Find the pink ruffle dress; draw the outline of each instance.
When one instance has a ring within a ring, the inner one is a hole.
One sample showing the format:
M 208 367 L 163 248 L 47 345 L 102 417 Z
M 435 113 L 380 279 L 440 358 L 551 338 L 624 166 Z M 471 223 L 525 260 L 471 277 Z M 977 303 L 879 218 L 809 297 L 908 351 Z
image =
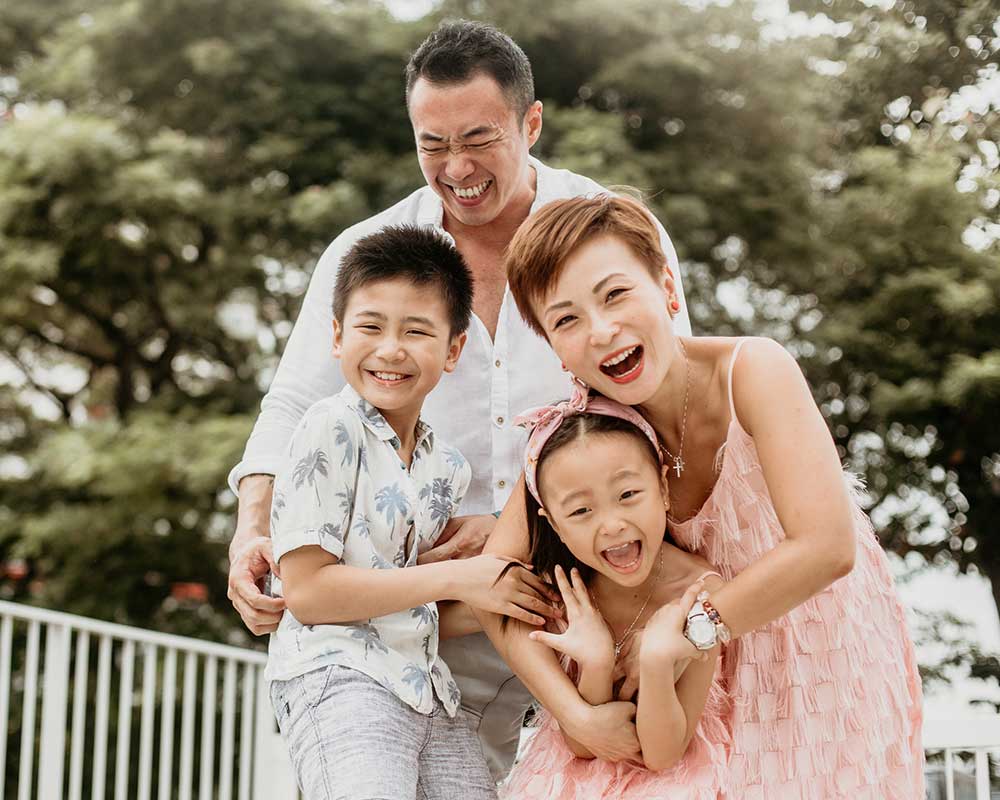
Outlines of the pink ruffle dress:
M 742 800 L 834 800 L 916 800 L 925 798 L 921 736 L 921 686 L 915 654 L 885 555 L 863 510 L 855 503 L 856 559 L 852 572 L 783 617 L 743 636 L 724 649 L 721 672 L 732 702 L 730 725 L 732 736 L 724 797 Z M 732 404 L 732 371 L 743 340 L 735 347 L 729 369 L 730 421 L 719 478 L 708 500 L 693 518 L 669 526 L 677 545 L 705 556 L 729 581 L 786 538 L 769 494 L 753 439 L 741 427 Z M 857 496 L 858 485 L 849 479 L 851 494 Z
M 555 721 L 546 711 L 540 711 L 537 729 L 499 792 L 500 800 L 593 800 L 627 798 L 631 800 L 718 800 L 726 775 L 727 753 L 729 737 L 726 721 L 729 715 L 730 700 L 720 681 L 721 665 L 710 687 L 702 717 L 683 758 L 672 768 L 656 772 L 631 763 L 615 763 L 597 759 L 576 758 L 567 746 Z

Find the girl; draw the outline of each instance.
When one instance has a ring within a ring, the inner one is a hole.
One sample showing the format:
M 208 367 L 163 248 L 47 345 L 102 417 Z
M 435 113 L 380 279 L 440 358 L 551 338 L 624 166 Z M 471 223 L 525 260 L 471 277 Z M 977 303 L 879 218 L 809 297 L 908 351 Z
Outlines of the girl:
M 563 596 L 568 626 L 562 634 L 535 632 L 531 638 L 564 654 L 583 700 L 598 705 L 612 700 L 615 660 L 632 631 L 645 628 L 638 659 L 641 676 L 636 724 L 644 766 L 594 759 L 585 747 L 561 733 L 557 724 L 543 711 L 538 730 L 508 780 L 502 795 L 507 798 L 680 798 L 716 800 L 722 781 L 728 735 L 722 719 L 727 698 L 716 677 L 717 647 L 687 668 L 674 686 L 674 674 L 692 659 L 683 632 L 687 611 L 704 585 L 715 589 L 722 581 L 704 560 L 663 540 L 668 507 L 666 480 L 654 431 L 634 410 L 608 400 L 578 393 L 573 400 L 531 412 L 515 421 L 534 429 L 528 444 L 525 478 L 527 515 L 532 562 L 539 574 L 554 577 Z
M 639 409 L 658 434 L 671 471 L 669 531 L 677 542 L 713 562 L 727 581 L 705 602 L 695 602 L 691 615 L 709 614 L 715 624 L 714 636 L 688 628 L 689 652 L 731 639 L 722 656 L 723 676 L 730 694 L 732 742 L 725 787 L 727 796 L 756 800 L 767 797 L 912 799 L 924 796 L 920 682 L 914 652 L 884 554 L 855 498 L 856 487 L 844 478 L 834 444 L 796 363 L 779 345 L 766 339 L 678 338 L 670 323 L 680 307 L 650 216 L 636 200 L 606 195 L 550 203 L 527 221 L 512 241 L 507 258 L 508 278 L 521 314 L 549 342 L 571 373 L 604 395 Z M 506 637 L 491 620 L 489 625 L 503 653 L 569 733 L 602 754 L 627 752 L 632 745 L 628 729 L 619 735 L 623 709 L 587 706 L 575 699 L 554 663 L 516 626 Z M 513 511 L 502 518 L 488 549 L 517 555 L 527 548 Z M 634 659 L 624 671 L 636 675 Z

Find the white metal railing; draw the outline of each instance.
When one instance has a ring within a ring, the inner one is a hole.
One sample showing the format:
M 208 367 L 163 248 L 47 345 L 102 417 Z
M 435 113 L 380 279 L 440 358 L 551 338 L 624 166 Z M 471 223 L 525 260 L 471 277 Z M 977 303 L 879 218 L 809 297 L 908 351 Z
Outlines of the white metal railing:
M 995 795 L 991 793 L 989 754 L 1000 750 L 1000 715 L 991 715 L 963 718 L 925 720 L 923 728 L 923 744 L 926 751 L 943 753 L 943 794 L 935 792 L 934 771 L 928 768 L 928 796 L 934 800 L 963 800 L 967 798 L 978 800 L 988 800 Z M 971 771 L 959 758 L 959 753 L 972 755 Z M 962 787 L 962 778 L 970 785 Z
M 281 800 L 298 797 L 285 745 L 278 734 L 262 674 L 266 657 L 260 652 L 124 626 L 0 600 L 0 721 L 0 800 L 5 800 L 4 776 L 15 771 L 7 768 L 7 756 L 19 758 L 11 800 L 108 800 L 151 800 L 207 800 Z M 922 743 L 929 754 L 943 754 L 943 766 L 928 768 L 928 797 L 932 800 L 991 800 L 989 753 L 1000 751 L 1000 716 L 925 720 Z M 138 728 L 132 717 L 138 705 Z M 36 712 L 41 693 L 41 715 Z
M 262 675 L 265 655 L 255 651 L 119 625 L 0 600 L 0 721 L 0 800 L 4 800 L 7 757 L 16 753 L 19 760 L 11 800 L 83 800 L 106 800 L 110 790 L 114 800 L 164 800 L 269 800 L 298 797 L 287 751 L 277 731 Z M 40 688 L 41 715 L 36 714 Z M 137 705 L 138 727 L 132 715 Z

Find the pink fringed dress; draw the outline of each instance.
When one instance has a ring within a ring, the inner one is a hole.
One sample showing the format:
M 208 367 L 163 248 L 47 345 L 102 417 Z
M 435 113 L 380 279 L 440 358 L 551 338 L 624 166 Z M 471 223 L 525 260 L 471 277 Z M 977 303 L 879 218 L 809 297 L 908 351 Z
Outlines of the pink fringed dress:
M 732 737 L 724 796 L 738 800 L 834 800 L 917 800 L 925 797 L 921 737 L 921 685 L 914 651 L 884 553 L 863 510 L 854 503 L 857 556 L 852 572 L 781 618 L 743 636 L 723 650 L 722 672 L 732 703 L 730 726 Z M 786 538 L 767 488 L 754 442 L 738 422 L 732 403 L 732 371 L 743 340 L 735 347 L 729 369 L 730 421 L 719 478 L 708 500 L 693 518 L 669 525 L 677 545 L 703 555 L 729 581 Z M 850 494 L 857 496 L 857 484 L 851 481 Z
M 499 793 L 501 800 L 593 800 L 626 798 L 630 800 L 718 800 L 725 779 L 729 736 L 726 720 L 729 715 L 730 701 L 720 681 L 721 669 L 717 669 L 715 679 L 710 687 L 702 717 L 683 759 L 671 769 L 654 772 L 631 763 L 615 763 L 602 760 L 576 758 L 568 748 L 554 719 L 544 710 L 540 711 L 537 729 Z

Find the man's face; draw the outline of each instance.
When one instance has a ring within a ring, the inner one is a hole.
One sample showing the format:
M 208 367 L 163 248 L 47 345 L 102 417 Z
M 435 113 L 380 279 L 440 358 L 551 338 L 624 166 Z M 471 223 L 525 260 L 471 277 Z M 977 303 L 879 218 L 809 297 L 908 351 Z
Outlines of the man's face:
M 541 131 L 541 103 L 536 101 L 521 120 L 510 105 L 496 81 L 480 73 L 464 83 L 440 85 L 419 78 L 410 92 L 409 113 L 414 130 L 421 170 L 427 183 L 443 200 L 446 215 L 464 225 L 477 226 L 492 223 L 506 211 L 514 213 L 523 203 L 525 213 L 533 198 L 533 180 L 528 163 L 528 153 Z

